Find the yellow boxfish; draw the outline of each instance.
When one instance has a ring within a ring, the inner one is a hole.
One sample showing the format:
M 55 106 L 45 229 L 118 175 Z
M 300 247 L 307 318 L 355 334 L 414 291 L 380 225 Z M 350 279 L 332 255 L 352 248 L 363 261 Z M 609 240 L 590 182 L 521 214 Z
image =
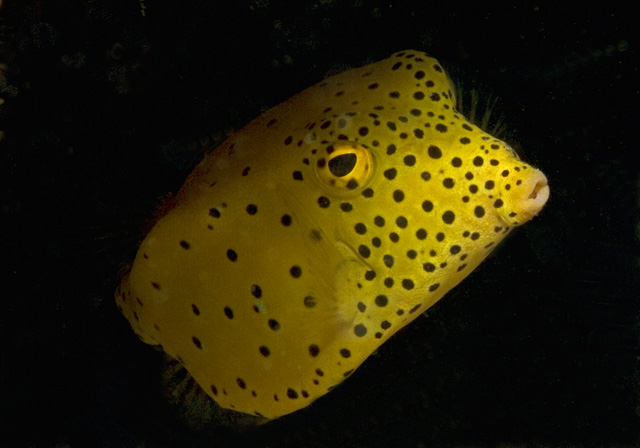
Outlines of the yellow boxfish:
M 550 195 L 545 174 L 520 160 L 510 146 L 468 122 L 455 108 L 454 88 L 439 62 L 420 51 L 402 51 L 384 60 L 330 77 L 269 110 L 233 134 L 195 168 L 179 191 L 173 208 L 155 224 L 142 243 L 130 271 L 116 293 L 117 305 L 144 342 L 161 346 L 165 352 L 182 363 L 199 385 L 220 407 L 272 420 L 307 406 L 351 375 L 379 346 L 441 298 L 471 272 L 513 228 L 528 221 L 541 210 Z

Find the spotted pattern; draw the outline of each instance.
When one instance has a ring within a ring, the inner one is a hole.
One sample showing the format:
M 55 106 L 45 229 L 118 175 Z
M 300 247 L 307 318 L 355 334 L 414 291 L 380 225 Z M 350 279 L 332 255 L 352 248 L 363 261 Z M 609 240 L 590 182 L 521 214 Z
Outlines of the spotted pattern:
M 155 225 L 140 247 L 135 262 L 116 293 L 117 304 L 140 337 L 147 343 L 161 345 L 168 354 L 181 361 L 200 386 L 222 407 L 270 419 L 301 409 L 342 382 L 383 342 L 426 310 L 471 272 L 511 230 L 537 215 L 549 195 L 544 174 L 518 159 L 511 147 L 469 123 L 456 111 L 453 89 L 439 62 L 421 52 L 405 51 L 379 62 L 329 78 L 267 112 L 230 137 L 193 171 L 178 194 L 176 206 Z

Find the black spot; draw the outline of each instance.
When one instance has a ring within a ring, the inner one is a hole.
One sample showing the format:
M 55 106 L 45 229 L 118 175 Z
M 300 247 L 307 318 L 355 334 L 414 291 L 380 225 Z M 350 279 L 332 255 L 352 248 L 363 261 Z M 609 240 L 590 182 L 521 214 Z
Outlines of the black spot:
M 453 179 L 451 178 L 445 178 L 443 181 L 443 185 L 444 187 L 449 189 L 454 187 L 455 183 Z
M 369 281 L 373 280 L 376 276 L 376 275 L 375 271 L 371 270 L 365 272 L 365 279 Z
M 367 332 L 367 328 L 362 324 L 357 324 L 354 328 L 354 334 L 359 337 L 361 337 L 365 336 Z
M 417 252 L 414 250 L 411 250 L 407 251 L 407 257 L 410 259 L 415 259 L 417 256 Z
M 340 349 L 340 355 L 344 358 L 348 358 L 352 355 L 351 354 L 350 350 L 343 348 L 344 349 Z
M 388 277 L 390 278 L 385 278 L 384 283 L 384 284 L 387 288 L 391 288 L 393 286 L 394 282 L 393 278 L 392 278 Z
M 284 141 L 284 144 L 287 145 L 291 144 L 292 140 L 292 136 L 288 136 Z
M 345 202 L 340 204 L 340 209 L 345 212 L 349 212 L 352 211 L 353 208 L 351 204 Z
M 321 377 L 324 376 L 324 372 L 320 369 L 319 368 L 315 370 L 315 373 L 319 376 Z
M 213 394 L 217 396 L 218 395 L 218 391 L 216 387 L 213 385 L 210 386 L 210 387 Z
M 362 223 L 356 223 L 354 227 L 355 232 L 361 235 L 365 234 L 367 230 L 365 225 Z
M 303 180 L 303 176 L 301 172 L 299 171 L 294 171 L 293 174 L 293 179 L 296 180 L 301 181 Z
M 359 128 L 358 132 L 360 136 L 366 136 L 369 132 L 368 128 L 364 126 L 363 126 Z
M 415 286 L 413 281 L 409 279 L 403 279 L 402 281 L 402 285 L 404 289 L 410 290 L 414 288 L 414 286 Z
M 311 344 L 308 349 L 311 356 L 313 357 L 317 357 L 320 351 L 319 347 L 315 344 Z
M 439 284 L 437 283 L 430 285 L 429 290 L 431 292 L 435 291 L 437 288 L 438 290 Z
M 462 164 L 462 160 L 458 157 L 454 157 L 451 161 L 451 165 L 455 167 L 460 167 Z
M 485 182 L 485 189 L 490 190 L 494 188 L 495 184 L 493 181 L 489 180 L 490 181 Z
M 400 93 L 396 91 L 392 91 L 394 92 L 390 92 L 389 95 L 390 98 L 396 99 L 400 97 Z
M 440 101 L 441 98 L 439 94 L 434 92 L 430 95 L 430 99 L 435 102 L 436 101 Z
M 315 297 L 311 296 L 306 296 L 303 301 L 306 308 L 311 308 L 315 307 L 316 303 L 316 301 Z
M 461 144 L 469 144 L 471 142 L 469 138 L 465 137 L 461 138 L 459 139 L 461 140 L 459 140 Z
M 366 309 L 366 305 L 364 303 L 360 302 L 358 302 L 357 307 L 360 312 L 364 312 Z
M 481 218 L 485 215 L 485 211 L 483 207 L 482 206 L 478 206 L 474 208 L 474 213 L 477 218 Z
M 409 310 L 409 314 L 412 314 L 416 311 L 421 308 L 422 305 L 419 303 L 417 304 Z
M 421 173 L 421 178 L 425 181 L 429 181 L 431 177 L 430 173 L 425 171 Z
M 374 237 L 373 239 L 372 237 L 371 244 L 375 247 L 379 247 L 381 246 L 381 242 L 380 238 L 376 237 Z
M 322 208 L 328 208 L 330 205 L 330 201 L 327 197 L 321 196 L 320 196 L 317 201 L 319 206 Z
M 483 165 L 483 158 L 479 156 L 476 156 L 473 160 L 473 165 L 478 167 Z
M 438 132 L 445 133 L 448 131 L 448 127 L 446 125 L 442 124 L 437 124 L 435 127 L 435 128 Z
M 450 253 L 453 255 L 457 254 L 461 251 L 461 247 L 457 245 L 454 245 L 450 247 Z
M 391 327 L 391 323 L 385 320 L 381 324 L 381 328 L 385 330 Z
M 385 225 L 385 221 L 383 217 L 379 216 L 376 216 L 374 219 L 374 224 L 379 227 L 383 227 Z
M 473 184 L 469 186 L 469 191 L 473 194 L 477 193 L 478 189 L 478 186 L 474 184 Z
M 281 217 L 281 224 L 284 226 L 290 226 L 292 222 L 292 219 L 290 215 L 286 214 Z
M 420 139 L 424 137 L 424 131 L 423 131 L 420 129 L 414 129 L 414 135 L 415 137 Z
M 268 347 L 264 346 L 260 346 L 259 348 L 259 352 L 265 357 L 267 357 L 270 355 L 270 351 Z
M 437 146 L 433 145 L 430 145 L 428 149 L 428 154 L 431 158 L 436 159 L 438 159 L 442 157 L 442 151 Z
M 249 204 L 246 208 L 247 213 L 251 215 L 255 215 L 257 212 L 257 206 L 253 204 Z
M 416 162 L 416 157 L 413 155 L 408 155 L 404 157 L 403 161 L 406 166 L 414 166 Z
M 417 71 L 414 76 L 415 76 L 415 78 L 419 80 L 425 77 L 425 72 L 420 70 L 421 71 Z
M 250 167 L 245 167 L 242 172 L 242 176 L 247 176 L 250 170 Z
M 395 168 L 391 168 L 386 170 L 383 173 L 384 177 L 388 179 L 389 180 L 394 180 L 397 174 L 397 170 Z
M 391 155 L 395 153 L 396 151 L 396 146 L 393 144 L 389 144 L 387 147 L 387 152 L 386 150 L 387 155 Z
M 388 297 L 385 295 L 377 295 L 374 301 L 377 306 L 380 307 L 385 307 L 388 303 Z
M 288 388 L 287 391 L 287 396 L 291 399 L 296 399 L 298 398 L 298 394 L 294 389 L 290 388 Z
M 370 256 L 370 249 L 365 245 L 361 245 L 358 247 L 358 251 L 360 255 L 364 258 L 369 258 Z
M 274 319 L 269 319 L 268 322 L 269 327 L 273 330 L 276 331 L 278 331 L 281 327 L 279 323 L 279 322 Z
M 424 92 L 418 91 L 413 93 L 413 98 L 417 100 L 421 100 L 425 98 L 425 96 Z
M 395 243 L 399 241 L 399 235 L 397 233 L 393 232 L 392 231 L 389 235 L 390 240 Z
M 371 188 L 366 188 L 368 189 L 363 190 L 362 194 L 364 197 L 369 198 L 373 197 L 374 192 L 373 191 Z
M 229 307 L 225 307 L 224 310 L 225 315 L 230 319 L 232 319 L 234 318 L 234 314 L 232 309 Z
M 254 297 L 259 298 L 262 296 L 262 292 L 260 287 L 259 286 L 254 284 L 254 285 L 251 286 L 250 289 L 251 292 Z
M 502 207 L 503 203 L 503 201 L 501 199 L 497 199 L 494 203 L 494 207 L 497 208 L 498 208 Z
M 302 272 L 301 267 L 296 265 L 295 265 L 290 268 L 290 273 L 293 278 L 298 278 L 301 276 Z
M 426 239 L 427 235 L 427 231 L 425 229 L 421 228 L 416 231 L 416 236 L 419 240 L 423 240 Z
M 356 369 L 351 369 L 349 370 L 345 372 L 344 372 L 343 376 L 346 377 L 350 376 L 354 371 Z
M 186 250 L 190 248 L 190 244 L 187 242 L 183 240 L 181 241 L 180 242 L 180 246 L 184 248 Z
M 385 256 L 384 254 L 383 260 L 384 264 L 388 267 L 392 267 L 394 263 L 394 259 L 392 255 L 386 254 Z
M 352 190 L 356 189 L 359 186 L 358 182 L 354 179 L 350 179 L 346 185 L 347 189 Z
M 392 70 L 396 70 L 402 66 L 402 62 L 398 62 L 392 66 Z
M 421 110 L 417 109 L 411 109 L 410 112 L 411 115 L 416 117 L 421 115 L 422 114 Z
M 200 316 L 200 311 L 198 307 L 194 304 L 192 304 L 192 310 L 194 314 L 198 316 L 199 314 Z
M 441 232 L 438 232 L 436 235 L 436 239 L 438 242 L 442 242 L 444 240 L 445 236 L 445 234 Z
M 200 340 L 198 338 L 194 337 L 192 337 L 192 340 L 195 345 L 198 349 L 202 349 L 202 345 Z
M 433 272 L 435 269 L 435 265 L 434 265 L 431 263 L 424 263 L 423 265 L 423 269 L 427 272 Z
M 230 249 L 227 252 L 227 257 L 230 261 L 235 262 L 237 259 L 237 254 L 234 250 Z
M 393 193 L 393 197 L 394 201 L 398 202 L 402 202 L 404 199 L 404 192 L 401 190 L 395 190 Z
M 451 224 L 454 222 L 455 218 L 455 214 L 451 211 L 446 211 L 442 216 L 442 220 L 447 224 Z

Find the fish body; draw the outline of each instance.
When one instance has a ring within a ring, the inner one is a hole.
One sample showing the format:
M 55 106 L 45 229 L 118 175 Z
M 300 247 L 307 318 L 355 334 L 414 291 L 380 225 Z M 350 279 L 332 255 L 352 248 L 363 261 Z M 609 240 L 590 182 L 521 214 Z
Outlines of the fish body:
M 541 210 L 550 193 L 543 173 L 521 161 L 507 144 L 485 133 L 456 112 L 452 85 L 439 62 L 421 52 L 404 50 L 384 60 L 330 77 L 276 106 L 233 134 L 194 169 L 177 195 L 175 207 L 155 225 L 143 241 L 131 269 L 116 293 L 117 304 L 143 342 L 161 345 L 166 353 L 179 360 L 208 395 L 224 408 L 271 419 L 302 409 L 346 379 L 382 343 L 421 314 L 467 276 L 513 228 L 526 222 Z

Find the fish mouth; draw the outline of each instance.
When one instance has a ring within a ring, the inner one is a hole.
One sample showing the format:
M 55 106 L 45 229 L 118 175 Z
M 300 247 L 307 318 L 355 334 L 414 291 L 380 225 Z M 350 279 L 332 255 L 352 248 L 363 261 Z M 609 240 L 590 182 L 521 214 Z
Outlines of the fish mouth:
M 531 218 L 540 212 L 548 200 L 550 193 L 547 177 L 540 170 L 535 170 L 532 176 L 527 180 L 525 192 L 526 197 L 523 200 L 522 208 L 530 214 Z
M 509 225 L 521 225 L 530 220 L 540 212 L 548 200 L 550 195 L 550 191 L 547 177 L 539 170 L 533 169 L 528 177 L 522 180 L 522 184 L 515 191 L 512 187 L 511 192 L 507 192 L 505 200 L 507 207 L 502 207 L 498 209 L 498 213 L 501 219 Z

